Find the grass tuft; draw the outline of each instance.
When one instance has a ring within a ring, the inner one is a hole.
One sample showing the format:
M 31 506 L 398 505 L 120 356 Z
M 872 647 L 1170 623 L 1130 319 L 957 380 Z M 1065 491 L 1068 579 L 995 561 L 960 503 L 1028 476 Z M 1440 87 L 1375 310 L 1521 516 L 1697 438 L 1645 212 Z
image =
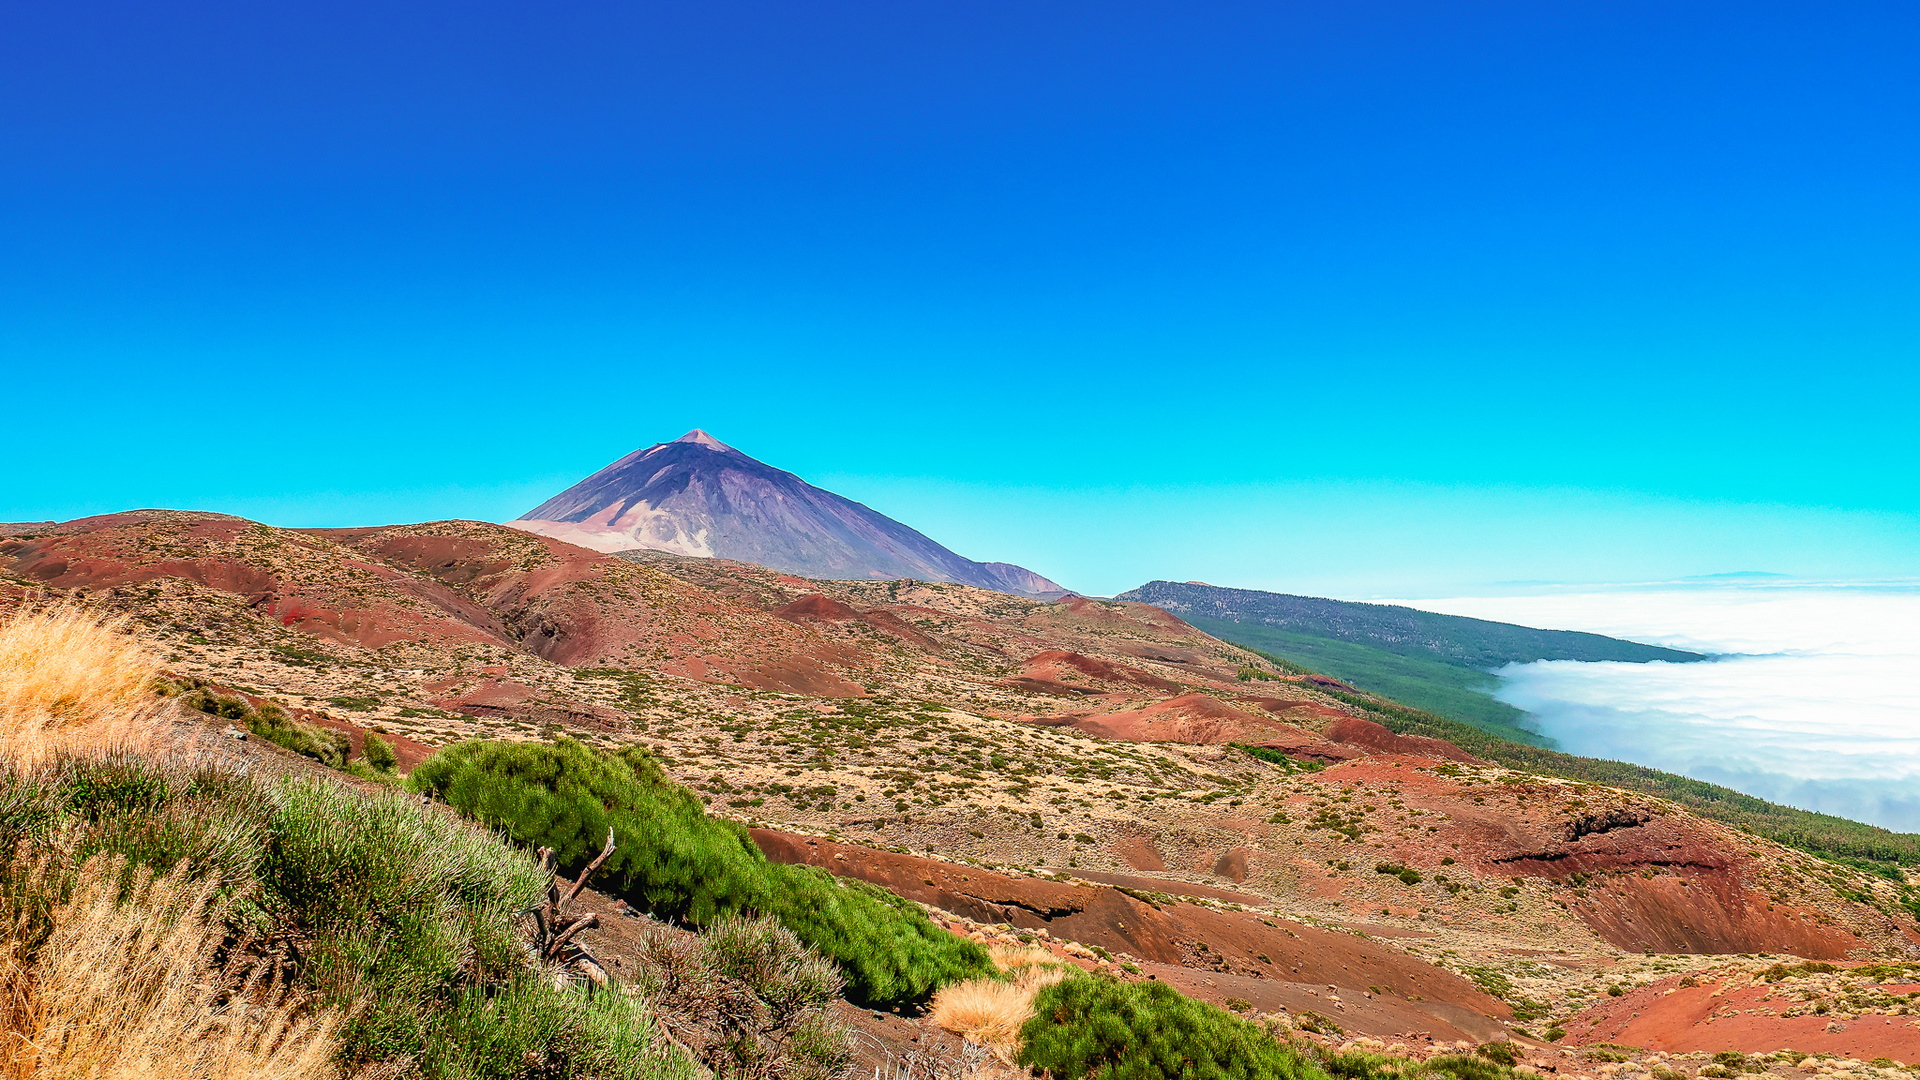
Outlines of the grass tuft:
M 217 877 L 192 878 L 184 862 L 162 877 L 136 867 L 123 897 L 119 882 L 128 876 L 124 858 L 99 854 L 79 868 L 70 900 L 51 911 L 51 932 L 33 948 L 33 935 L 17 910 L 5 944 L 7 1011 L 0 1074 L 10 1080 L 130 1080 L 147 1077 L 156 1080 L 318 1080 L 337 1076 L 339 1012 L 310 1008 L 286 986 L 265 978 L 265 966 L 217 965 L 216 953 L 227 937 Z M 16 861 L 8 876 L 22 873 L 45 884 L 54 870 L 45 864 L 23 867 Z
M 0 760 L 25 768 L 60 754 L 111 749 L 152 749 L 165 731 L 167 706 L 150 688 L 158 667 L 158 654 L 128 633 L 126 616 L 109 617 L 70 602 L 20 610 L 0 623 Z

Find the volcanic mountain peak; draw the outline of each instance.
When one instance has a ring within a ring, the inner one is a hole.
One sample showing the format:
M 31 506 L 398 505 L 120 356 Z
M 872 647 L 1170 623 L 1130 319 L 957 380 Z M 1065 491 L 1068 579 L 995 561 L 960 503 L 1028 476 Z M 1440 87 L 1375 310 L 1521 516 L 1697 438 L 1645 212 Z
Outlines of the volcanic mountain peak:
M 819 579 L 915 579 L 966 584 L 1002 592 L 1046 598 L 1061 596 L 1068 590 L 1024 567 L 966 559 L 903 524 L 742 453 L 697 428 L 677 439 L 630 453 L 525 514 L 509 525 L 604 552 L 650 549 L 697 557 L 729 559 Z
M 689 443 L 706 447 L 719 452 L 739 453 L 735 449 L 716 439 L 703 430 L 695 428 L 672 442 L 677 443 Z

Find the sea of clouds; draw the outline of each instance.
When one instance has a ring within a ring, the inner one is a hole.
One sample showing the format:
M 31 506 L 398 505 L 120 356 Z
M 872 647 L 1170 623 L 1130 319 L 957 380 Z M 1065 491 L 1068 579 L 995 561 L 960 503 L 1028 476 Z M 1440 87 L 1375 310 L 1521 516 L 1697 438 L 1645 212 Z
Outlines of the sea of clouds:
M 1912 585 L 1833 585 L 1764 580 L 1598 589 L 1518 596 L 1403 601 L 1418 608 L 1539 627 L 1582 630 L 1716 655 L 1709 662 L 1632 664 L 1547 661 L 1505 667 L 1498 697 L 1535 715 L 1542 731 L 1572 753 L 1630 761 L 1718 783 L 1767 799 L 1906 831 L 1920 831 L 1920 588 Z

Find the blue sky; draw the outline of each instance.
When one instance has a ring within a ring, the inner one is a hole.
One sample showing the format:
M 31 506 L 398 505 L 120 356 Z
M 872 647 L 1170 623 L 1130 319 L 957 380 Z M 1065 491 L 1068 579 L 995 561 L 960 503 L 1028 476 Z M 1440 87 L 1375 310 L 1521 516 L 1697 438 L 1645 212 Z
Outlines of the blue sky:
M 1919 8 L 1896 4 L 904 4 L 74 3 L 0 8 L 0 363 L 12 394 L 0 520 L 46 519 L 154 505 L 225 510 L 291 525 L 513 515 L 627 450 L 701 426 L 748 452 L 869 503 L 976 557 L 1014 559 L 1091 592 L 1167 577 L 1351 595 L 1432 595 L 1514 580 L 1608 581 L 1760 569 L 1832 578 L 1920 575 L 1920 494 L 1912 413 L 1920 394 Z

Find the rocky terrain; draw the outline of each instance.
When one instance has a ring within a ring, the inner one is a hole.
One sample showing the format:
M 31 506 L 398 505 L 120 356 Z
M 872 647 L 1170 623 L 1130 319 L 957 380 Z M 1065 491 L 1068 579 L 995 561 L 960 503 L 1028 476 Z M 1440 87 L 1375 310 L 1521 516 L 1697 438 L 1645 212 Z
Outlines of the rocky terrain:
M 0 593 L 9 605 L 66 594 L 131 613 L 168 651 L 168 667 L 351 732 L 386 731 L 407 760 L 472 734 L 535 738 L 550 732 L 651 747 L 720 814 L 744 821 L 769 855 L 871 880 L 934 909 L 957 932 L 1041 943 L 1130 978 L 1155 978 L 1231 1008 L 1276 1016 L 1321 1038 L 1428 1047 L 1518 1039 L 1540 1068 L 1581 1075 L 1732 1074 L 1711 1052 L 1836 1054 L 1742 1064 L 1788 1077 L 1844 1059 L 1915 1060 L 1909 998 L 1920 935 L 1891 882 L 1748 835 L 1641 794 L 1499 768 L 1440 740 L 1401 737 L 1368 720 L 1338 681 L 1285 673 L 1149 604 L 1070 597 L 1045 601 L 943 582 L 812 580 L 751 565 L 650 551 L 609 555 L 514 529 L 468 521 L 350 530 L 283 530 L 221 515 L 146 511 L 0 530 Z

